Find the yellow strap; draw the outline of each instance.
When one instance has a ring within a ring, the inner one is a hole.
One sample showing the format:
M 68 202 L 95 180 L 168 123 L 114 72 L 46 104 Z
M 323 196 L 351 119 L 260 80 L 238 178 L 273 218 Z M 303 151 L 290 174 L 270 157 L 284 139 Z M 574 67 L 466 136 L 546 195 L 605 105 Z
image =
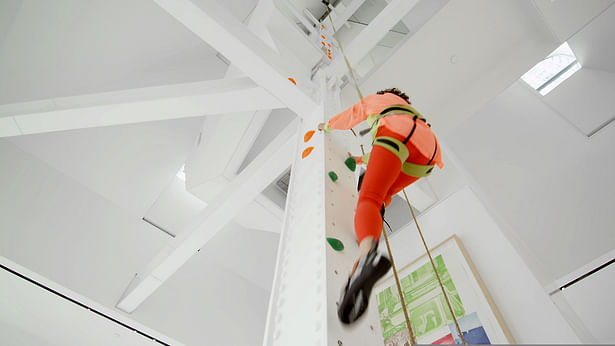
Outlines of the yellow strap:
M 395 138 L 386 136 L 378 136 L 374 141 L 373 146 L 379 146 L 384 148 L 390 151 L 397 156 L 400 160 L 402 164 L 406 161 L 409 156 L 409 151 L 405 144 L 399 140 Z
M 401 170 L 404 174 L 415 177 L 426 177 L 432 173 L 434 165 L 424 165 L 407 162 L 406 161 L 409 156 L 409 150 L 403 142 L 393 137 L 381 136 L 375 139 L 373 145 L 382 147 L 390 151 L 398 157 L 402 163 Z M 367 163 L 365 159 L 363 163 Z
M 409 162 L 404 162 L 401 169 L 404 174 L 414 177 L 425 177 L 430 175 L 433 170 L 434 165 L 422 165 L 416 164 Z

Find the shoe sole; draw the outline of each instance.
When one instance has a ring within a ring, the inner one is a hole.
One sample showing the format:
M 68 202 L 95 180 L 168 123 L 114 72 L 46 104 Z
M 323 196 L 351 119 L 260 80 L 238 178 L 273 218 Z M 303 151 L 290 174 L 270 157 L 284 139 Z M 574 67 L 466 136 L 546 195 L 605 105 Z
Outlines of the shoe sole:
M 380 257 L 378 264 L 370 275 L 366 274 L 366 279 L 362 282 L 356 282 L 352 287 L 348 287 L 348 290 L 345 294 L 338 308 L 338 317 L 343 324 L 351 324 L 361 317 L 366 310 L 368 305 L 370 295 L 374 285 L 377 281 L 387 273 L 391 266 L 390 261 L 384 257 Z

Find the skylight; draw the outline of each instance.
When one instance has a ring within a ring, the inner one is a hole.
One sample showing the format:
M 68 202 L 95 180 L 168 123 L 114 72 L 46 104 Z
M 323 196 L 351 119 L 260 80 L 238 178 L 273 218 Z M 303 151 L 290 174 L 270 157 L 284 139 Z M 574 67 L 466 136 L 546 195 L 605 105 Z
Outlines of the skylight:
M 531 86 L 543 96 L 547 94 L 572 75 L 582 67 L 566 41 L 547 57 L 536 65 L 520 78 Z

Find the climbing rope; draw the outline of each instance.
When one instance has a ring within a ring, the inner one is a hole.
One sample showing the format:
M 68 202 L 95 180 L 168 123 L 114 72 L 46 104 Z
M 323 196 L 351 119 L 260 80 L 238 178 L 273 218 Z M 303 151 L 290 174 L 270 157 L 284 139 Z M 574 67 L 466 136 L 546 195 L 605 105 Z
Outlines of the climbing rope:
M 466 344 L 466 342 L 457 320 L 446 292 L 440 276 L 436 268 L 435 263 L 423 235 L 413 209 L 406 194 L 405 189 L 402 189 L 406 201 L 411 213 L 421 239 L 432 266 L 432 268 L 436 276 L 449 310 L 454 321 L 457 330 L 464 345 Z
M 411 204 L 404 189 L 403 193 L 408 206 L 429 259 L 434 273 L 437 278 L 438 282 L 443 294 L 449 310 L 461 340 L 465 346 L 466 342 L 460 327 L 445 289 L 428 246 L 427 245 Z M 402 304 L 402 308 L 411 339 L 411 344 L 417 344 L 415 335 L 411 325 L 409 315 L 400 283 L 397 270 L 395 264 L 388 237 L 383 224 L 383 232 L 388 253 L 390 258 L 398 292 Z M 347 67 L 360 100 L 364 98 L 353 72 L 352 67 L 346 55 L 340 42 L 334 37 L 345 61 Z M 325 4 L 334 34 L 337 32 L 332 20 L 329 6 Z M 360 144 L 362 155 L 366 155 L 363 146 Z M 354 136 L 357 137 L 354 130 L 350 129 Z

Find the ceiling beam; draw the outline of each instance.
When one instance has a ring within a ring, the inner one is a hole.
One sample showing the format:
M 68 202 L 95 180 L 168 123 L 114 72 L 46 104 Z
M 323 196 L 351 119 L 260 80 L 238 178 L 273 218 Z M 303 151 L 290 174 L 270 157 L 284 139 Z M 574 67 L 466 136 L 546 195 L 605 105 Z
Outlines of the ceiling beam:
M 283 108 L 284 104 L 250 79 L 245 77 L 181 84 L 143 88 L 44 100 L 13 104 L 0 105 L 0 137 L 4 137 L 85 128 L 115 125 L 226 113 Z
M 289 76 L 297 80 L 302 73 L 304 66 L 294 66 L 292 62 L 284 59 L 244 25 L 221 6 L 214 0 L 200 0 L 198 6 L 190 0 L 153 0 L 160 6 L 187 28 L 220 53 L 259 85 L 263 87 L 301 117 L 308 117 L 312 115 L 317 105 L 307 94 L 288 80 Z M 302 81 L 301 86 L 307 86 L 311 90 L 311 81 Z
M 335 32 L 341 28 L 363 4 L 367 0 L 353 0 L 350 4 L 346 5 L 343 9 L 339 6 L 344 4 L 342 2 L 332 11 L 333 17 L 331 18 L 333 22 L 333 29 L 326 23 L 331 24 L 331 21 L 324 21 L 327 33 L 327 36 L 331 36 Z M 336 8 L 340 8 L 339 10 Z
M 298 119 L 289 125 L 256 157 L 254 161 L 235 178 L 184 230 L 151 261 L 145 270 L 137 275 L 116 306 L 123 311 L 131 313 L 176 271 L 195 254 L 242 210 L 250 203 L 270 184 L 290 166 L 296 150 L 296 132 Z
M 364 57 L 380 42 L 393 26 L 406 16 L 409 11 L 418 3 L 418 0 L 392 0 L 359 34 L 352 42 L 345 47 L 344 52 L 349 61 L 351 66 L 357 66 Z M 336 76 L 341 76 L 345 74 L 347 69 L 346 62 L 338 56 L 330 66 L 331 75 Z

